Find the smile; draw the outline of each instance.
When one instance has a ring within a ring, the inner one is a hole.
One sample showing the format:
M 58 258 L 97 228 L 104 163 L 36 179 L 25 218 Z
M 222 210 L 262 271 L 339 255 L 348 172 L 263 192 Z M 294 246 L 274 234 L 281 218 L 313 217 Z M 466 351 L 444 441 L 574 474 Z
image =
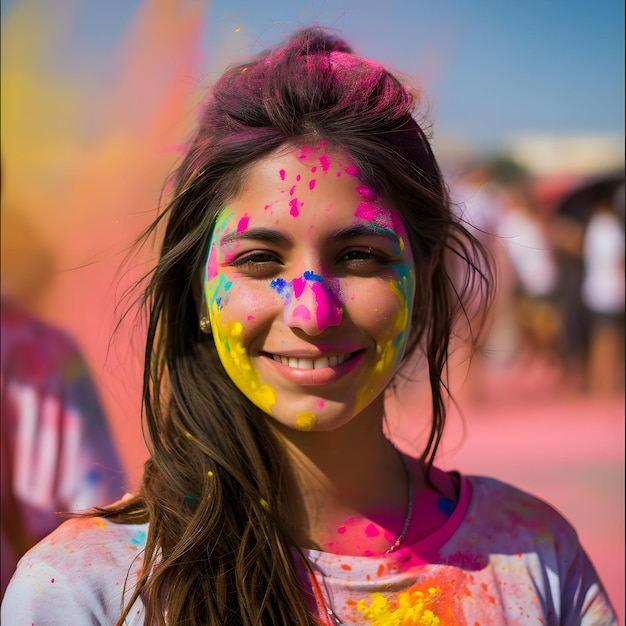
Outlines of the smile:
M 340 365 L 350 358 L 353 354 L 348 354 L 336 355 L 328 357 L 308 358 L 299 358 L 282 356 L 273 354 L 271 355 L 274 360 L 292 368 L 304 370 L 321 369 L 332 367 Z

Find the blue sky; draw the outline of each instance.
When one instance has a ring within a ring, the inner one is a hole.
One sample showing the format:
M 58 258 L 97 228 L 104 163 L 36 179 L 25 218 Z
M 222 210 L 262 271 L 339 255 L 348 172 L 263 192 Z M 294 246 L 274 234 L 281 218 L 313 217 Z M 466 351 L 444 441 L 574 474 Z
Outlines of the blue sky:
M 207 3 L 204 43 L 207 74 L 221 71 L 225 63 L 244 59 L 265 46 L 275 44 L 294 29 L 313 22 L 336 29 L 360 53 L 380 61 L 418 80 L 424 87 L 436 134 L 458 135 L 476 145 L 493 144 L 518 133 L 624 133 L 624 3 L 618 0 L 391 0 L 216 0 Z M 122 36 L 140 2 L 136 0 L 55 0 L 55 9 L 64 5 L 77 7 L 77 18 L 69 30 L 68 56 L 91 54 L 104 56 Z M 2 13 L 23 0 L 2 0 Z

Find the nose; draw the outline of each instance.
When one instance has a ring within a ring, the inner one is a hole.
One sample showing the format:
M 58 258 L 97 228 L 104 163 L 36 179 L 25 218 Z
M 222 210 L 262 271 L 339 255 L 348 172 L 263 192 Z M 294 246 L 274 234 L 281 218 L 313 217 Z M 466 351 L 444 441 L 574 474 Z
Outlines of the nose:
M 341 325 L 343 310 L 341 305 L 337 288 L 333 289 L 332 285 L 320 275 L 307 271 L 302 276 L 292 281 L 291 297 L 285 301 L 284 319 L 287 326 L 300 329 L 310 335 L 320 334 L 328 327 Z

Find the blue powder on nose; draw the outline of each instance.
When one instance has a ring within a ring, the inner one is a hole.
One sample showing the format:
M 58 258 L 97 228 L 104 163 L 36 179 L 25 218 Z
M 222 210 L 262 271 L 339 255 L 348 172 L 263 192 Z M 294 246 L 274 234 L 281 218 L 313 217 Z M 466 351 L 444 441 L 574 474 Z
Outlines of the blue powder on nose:
M 303 278 L 308 281 L 322 282 L 323 278 L 319 275 L 318 275 L 311 271 L 305 271 L 303 274 Z

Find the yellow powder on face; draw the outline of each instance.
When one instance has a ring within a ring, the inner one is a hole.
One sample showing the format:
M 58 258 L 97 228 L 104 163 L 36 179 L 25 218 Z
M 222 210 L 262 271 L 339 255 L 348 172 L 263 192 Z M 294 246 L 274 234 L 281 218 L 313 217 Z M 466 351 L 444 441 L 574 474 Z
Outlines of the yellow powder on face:
M 301 412 L 296 415 L 296 429 L 304 431 L 308 431 L 312 430 L 315 424 L 316 420 L 316 415 L 311 412 Z
M 261 382 L 258 371 L 253 367 L 242 341 L 243 325 L 239 322 L 229 321 L 225 324 L 221 323 L 217 302 L 213 301 L 212 320 L 213 334 L 220 359 L 226 371 L 235 384 L 250 400 L 267 414 L 271 414 L 271 408 L 276 402 L 275 390 L 270 386 Z

